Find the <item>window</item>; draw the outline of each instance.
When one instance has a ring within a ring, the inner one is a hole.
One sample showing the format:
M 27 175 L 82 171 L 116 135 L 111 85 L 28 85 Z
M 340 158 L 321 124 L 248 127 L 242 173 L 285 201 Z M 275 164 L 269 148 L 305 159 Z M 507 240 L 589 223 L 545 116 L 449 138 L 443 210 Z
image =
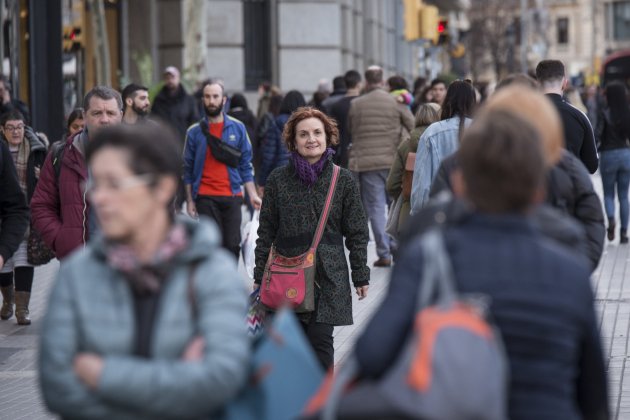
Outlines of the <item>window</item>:
M 611 5 L 612 7 L 613 38 L 615 41 L 624 40 L 630 40 L 630 1 L 623 1 L 621 2 L 616 2 Z
M 557 34 L 557 43 L 560 45 L 564 45 L 569 43 L 569 19 L 565 17 L 561 18 L 558 18 L 556 22 Z
M 269 0 L 246 0 L 244 4 L 245 52 L 245 88 L 248 90 L 256 90 L 261 82 L 266 81 L 271 81 L 271 66 L 270 13 L 270 4 Z

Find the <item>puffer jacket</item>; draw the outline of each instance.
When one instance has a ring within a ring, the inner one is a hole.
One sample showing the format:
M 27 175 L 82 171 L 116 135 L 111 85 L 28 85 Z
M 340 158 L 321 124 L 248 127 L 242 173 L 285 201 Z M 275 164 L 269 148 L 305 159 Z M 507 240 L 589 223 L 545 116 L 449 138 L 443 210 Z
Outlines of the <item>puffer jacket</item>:
M 170 261 L 168 279 L 164 281 L 151 338 L 150 359 L 134 356 L 135 334 L 134 298 L 132 289 L 121 273 L 108 265 L 99 238 L 92 242 L 83 250 L 74 254 L 62 265 L 51 294 L 51 301 L 43 324 L 39 363 L 41 387 L 44 399 L 49 409 L 65 418 L 114 419 L 157 419 L 208 418 L 236 394 L 245 380 L 251 350 L 244 319 L 247 303 L 247 297 L 233 257 L 221 248 L 218 231 L 213 223 L 179 220 L 185 225 L 190 237 L 190 245 Z M 89 391 L 73 372 L 73 361 L 78 352 L 93 352 L 103 357 L 104 367 L 96 389 Z M 197 336 L 204 337 L 203 359 L 197 362 L 183 361 L 181 357 L 187 346 Z M 192 314 L 189 290 L 191 284 L 197 309 L 196 321 Z
M 284 127 L 290 116 L 289 114 L 280 114 L 275 119 L 274 123 L 267 132 L 264 140 L 261 145 L 261 156 L 260 173 L 257 179 L 258 185 L 265 186 L 268 176 L 275 168 L 283 166 L 287 164 L 289 160 L 289 152 L 282 137 Z
M 352 144 L 349 154 L 348 168 L 355 172 L 360 172 L 390 169 L 393 163 L 397 148 L 401 141 L 409 135 L 414 126 L 414 119 L 409 109 L 403 104 L 398 103 L 389 93 L 382 89 L 374 89 L 368 93 L 353 100 L 351 104 L 348 119 L 348 125 L 352 140 Z
M 31 200 L 32 224 L 34 229 L 38 231 L 47 245 L 54 251 L 57 258 L 61 260 L 74 250 L 87 242 L 89 238 L 89 226 L 88 217 L 90 209 L 85 190 L 82 186 L 88 178 L 87 166 L 84 157 L 75 142 L 82 142 L 88 132 L 82 131 L 67 139 L 64 148 L 60 174 L 58 181 L 52 163 L 52 153 L 48 154 L 40 173 L 40 177 Z

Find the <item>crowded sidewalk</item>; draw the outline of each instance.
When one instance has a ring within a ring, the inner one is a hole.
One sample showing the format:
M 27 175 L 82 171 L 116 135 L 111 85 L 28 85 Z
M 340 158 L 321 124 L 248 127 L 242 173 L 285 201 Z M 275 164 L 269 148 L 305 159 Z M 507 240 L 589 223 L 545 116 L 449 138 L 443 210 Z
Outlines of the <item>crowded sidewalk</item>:
M 47 302 L 47 297 L 58 268 L 57 260 L 36 269 L 31 308 L 32 325 L 27 327 L 16 326 L 15 319 L 0 322 L 0 419 L 44 419 L 53 418 L 45 409 L 41 400 L 37 379 L 37 349 L 40 329 Z M 600 264 L 592 277 L 609 378 L 609 392 L 613 418 L 618 419 L 630 418 L 630 363 L 627 363 L 630 343 L 630 281 L 626 280 L 630 274 L 630 246 L 620 246 L 617 240 L 606 245 Z M 340 363 L 346 357 L 358 335 L 383 297 L 389 281 L 390 268 L 373 268 L 369 296 L 360 302 L 353 295 L 354 326 L 335 328 L 335 364 Z M 377 259 L 374 243 L 370 241 L 368 259 L 370 264 Z M 597 174 L 593 179 L 594 185 L 601 196 L 601 181 Z

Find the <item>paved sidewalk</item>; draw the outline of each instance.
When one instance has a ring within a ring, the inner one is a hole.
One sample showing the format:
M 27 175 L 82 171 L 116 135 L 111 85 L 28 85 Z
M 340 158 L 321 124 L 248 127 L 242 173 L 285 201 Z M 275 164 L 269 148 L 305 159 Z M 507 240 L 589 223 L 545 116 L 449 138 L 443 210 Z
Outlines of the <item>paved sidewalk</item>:
M 618 240 L 607 244 L 600 265 L 592 277 L 609 375 L 610 400 L 614 419 L 630 419 L 630 364 L 629 360 L 630 332 L 630 280 L 626 281 L 630 273 L 630 245 L 619 246 Z M 36 356 L 39 332 L 48 294 L 59 264 L 55 261 L 36 270 L 31 309 L 33 324 L 28 327 L 20 327 L 15 324 L 15 318 L 0 322 L 0 420 L 37 419 L 53 418 L 42 405 L 36 377 Z M 372 278 L 368 297 L 361 302 L 353 295 L 354 326 L 335 328 L 335 362 L 340 364 L 347 355 L 358 335 L 385 294 L 389 280 L 390 268 L 372 268 Z M 368 260 L 371 265 L 376 258 L 374 244 L 370 243 Z M 598 177 L 592 177 L 597 190 L 602 184 Z

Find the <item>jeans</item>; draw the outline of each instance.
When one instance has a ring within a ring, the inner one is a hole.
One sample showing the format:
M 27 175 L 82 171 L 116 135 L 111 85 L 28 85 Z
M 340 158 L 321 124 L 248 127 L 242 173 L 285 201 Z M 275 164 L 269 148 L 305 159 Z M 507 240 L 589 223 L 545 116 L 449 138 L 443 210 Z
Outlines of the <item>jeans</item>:
M 609 219 L 614 219 L 615 213 L 615 188 L 616 186 L 620 210 L 620 219 L 621 229 L 628 229 L 628 224 L 629 212 L 628 191 L 630 183 L 630 148 L 617 149 L 602 151 L 600 158 L 600 170 L 603 186 L 605 211 Z
M 390 243 L 390 239 L 388 235 L 385 231 L 386 219 L 386 211 L 387 197 L 385 187 L 389 170 L 377 170 L 375 171 L 367 171 L 359 173 L 360 190 L 363 204 L 367 215 L 370 221 L 376 244 L 376 250 L 379 258 L 391 258 Z
M 237 261 L 239 257 L 241 238 L 241 234 L 240 230 L 242 217 L 241 210 L 241 206 L 243 203 L 243 198 L 239 196 L 232 197 L 204 196 L 199 195 L 196 200 L 196 205 L 198 214 L 212 218 L 216 223 L 221 233 L 222 239 L 222 246 L 235 255 Z

